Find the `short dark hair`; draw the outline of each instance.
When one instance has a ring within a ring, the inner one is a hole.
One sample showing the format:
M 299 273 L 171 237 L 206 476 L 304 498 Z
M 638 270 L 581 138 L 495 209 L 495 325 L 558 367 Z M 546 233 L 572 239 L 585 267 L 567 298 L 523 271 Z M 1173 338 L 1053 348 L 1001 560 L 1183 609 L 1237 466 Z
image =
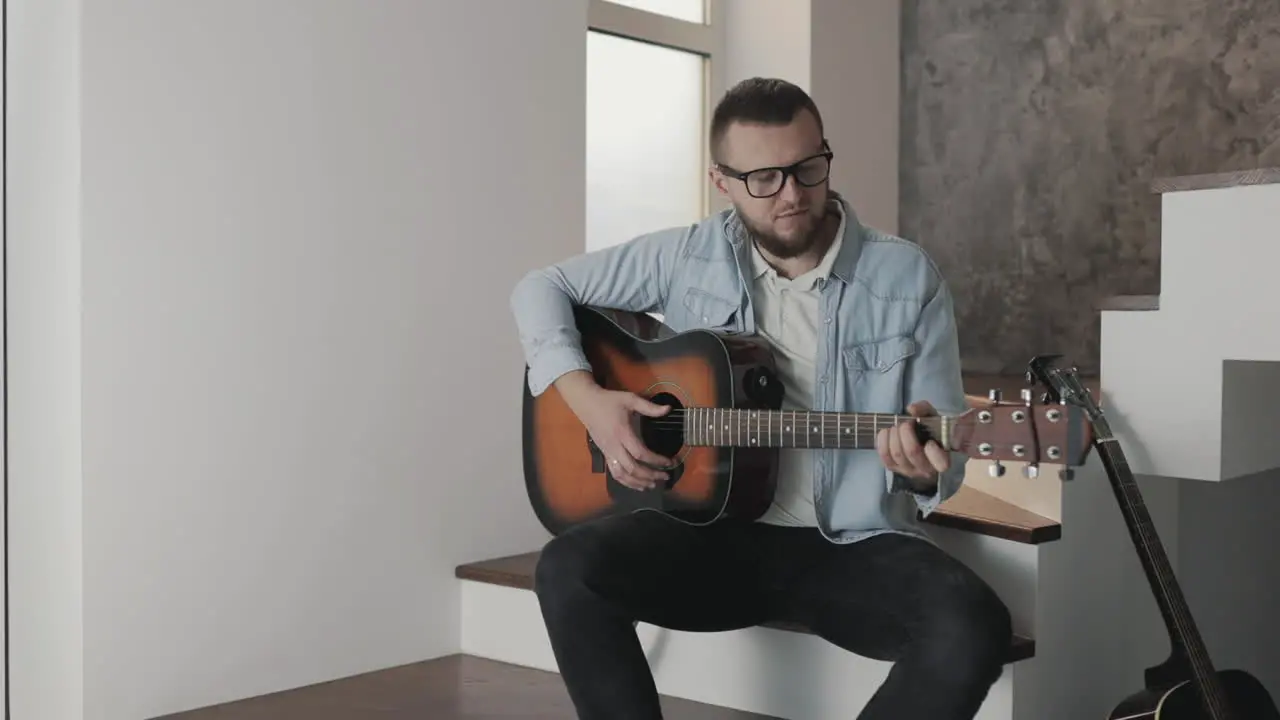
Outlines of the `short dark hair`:
M 814 117 L 821 133 L 825 137 L 822 118 L 817 106 L 807 92 L 793 83 L 777 78 L 754 77 L 737 83 L 725 93 L 715 108 L 710 127 L 709 140 L 713 160 L 719 162 L 720 146 L 730 125 L 735 122 L 775 125 L 786 125 L 793 121 L 801 110 L 808 110 Z

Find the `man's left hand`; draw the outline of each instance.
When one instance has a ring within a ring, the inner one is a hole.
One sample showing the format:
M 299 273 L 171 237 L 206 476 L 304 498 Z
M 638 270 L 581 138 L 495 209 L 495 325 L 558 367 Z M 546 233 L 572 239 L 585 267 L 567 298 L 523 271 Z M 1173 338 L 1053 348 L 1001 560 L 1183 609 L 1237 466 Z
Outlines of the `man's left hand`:
M 950 455 L 932 439 L 922 445 L 919 441 L 914 421 L 905 421 L 893 427 L 880 430 L 876 438 L 876 447 L 882 461 L 889 470 L 904 477 L 919 481 L 930 481 L 950 467 Z M 937 412 L 929 402 L 921 401 L 911 404 L 906 413 L 915 418 L 934 416 Z

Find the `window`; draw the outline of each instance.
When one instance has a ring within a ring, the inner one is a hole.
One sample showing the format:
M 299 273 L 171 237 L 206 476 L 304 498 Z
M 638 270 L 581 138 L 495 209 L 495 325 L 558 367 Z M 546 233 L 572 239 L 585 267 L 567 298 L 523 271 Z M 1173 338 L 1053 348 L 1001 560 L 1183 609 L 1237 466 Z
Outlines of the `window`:
M 713 0 L 591 0 L 587 38 L 586 250 L 593 250 L 619 244 L 645 232 L 693 223 L 707 214 L 709 199 L 706 171 L 709 161 L 705 138 L 710 101 L 709 87 L 715 87 L 713 58 L 718 50 Z

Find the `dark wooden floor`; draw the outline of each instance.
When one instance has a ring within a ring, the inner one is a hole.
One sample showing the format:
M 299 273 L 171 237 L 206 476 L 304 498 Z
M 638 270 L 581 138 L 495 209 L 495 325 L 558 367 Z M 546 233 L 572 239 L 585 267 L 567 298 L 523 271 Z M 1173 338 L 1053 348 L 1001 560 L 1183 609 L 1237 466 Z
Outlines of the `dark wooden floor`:
M 456 655 L 188 712 L 168 715 L 156 720 L 576 720 L 560 675 L 464 655 Z M 774 718 L 672 698 L 663 698 L 664 716 L 670 720 L 778 720 Z

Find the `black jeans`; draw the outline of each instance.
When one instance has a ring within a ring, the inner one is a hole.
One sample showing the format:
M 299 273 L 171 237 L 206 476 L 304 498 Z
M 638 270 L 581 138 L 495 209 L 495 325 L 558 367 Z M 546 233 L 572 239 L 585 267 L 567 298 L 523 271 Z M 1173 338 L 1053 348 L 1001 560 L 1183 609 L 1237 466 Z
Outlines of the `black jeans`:
M 827 641 L 858 655 L 894 663 L 887 678 L 857 718 L 861 720 L 969 720 L 975 716 L 993 683 L 1000 677 L 1011 640 L 1010 612 L 987 584 L 964 565 L 925 540 L 889 533 L 844 546 L 828 542 L 816 529 L 779 527 L 750 522 L 726 521 L 704 527 L 689 526 L 654 512 L 640 512 L 582 524 L 551 540 L 542 551 L 535 578 L 536 590 L 559 669 L 581 720 L 657 720 L 662 718 L 654 682 L 632 621 L 683 631 L 726 631 L 773 621 L 800 622 Z

